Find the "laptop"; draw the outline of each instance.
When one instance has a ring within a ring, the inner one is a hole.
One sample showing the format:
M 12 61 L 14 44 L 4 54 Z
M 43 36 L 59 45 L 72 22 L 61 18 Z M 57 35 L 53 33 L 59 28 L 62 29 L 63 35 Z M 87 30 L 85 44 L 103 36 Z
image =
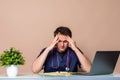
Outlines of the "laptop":
M 119 56 L 120 52 L 120 51 L 97 51 L 94 58 L 91 68 L 90 73 L 86 74 L 83 75 L 100 75 L 109 74 L 113 73 L 114 70 Z

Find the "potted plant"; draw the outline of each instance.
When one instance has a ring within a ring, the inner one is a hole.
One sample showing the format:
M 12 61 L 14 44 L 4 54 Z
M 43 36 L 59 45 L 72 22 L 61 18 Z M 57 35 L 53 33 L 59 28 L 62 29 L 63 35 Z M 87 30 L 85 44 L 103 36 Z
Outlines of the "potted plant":
M 23 57 L 21 52 L 12 47 L 13 48 L 8 49 L 10 50 L 5 50 L 0 57 L 0 66 L 5 66 L 6 68 L 6 70 L 8 77 L 15 77 L 18 73 L 18 67 L 16 66 L 20 65 L 24 65 L 25 63 L 24 57 Z

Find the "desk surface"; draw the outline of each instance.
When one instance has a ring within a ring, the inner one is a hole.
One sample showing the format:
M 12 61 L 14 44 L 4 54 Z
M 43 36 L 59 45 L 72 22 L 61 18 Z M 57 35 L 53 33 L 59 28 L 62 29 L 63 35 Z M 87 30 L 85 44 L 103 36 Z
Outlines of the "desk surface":
M 43 74 L 20 74 L 15 77 L 13 78 L 10 78 L 5 75 L 0 75 L 0 79 L 4 80 L 8 80 L 8 78 L 11 80 L 120 80 L 120 74 L 116 74 L 102 75 L 87 76 L 85 75 L 71 75 L 57 76 L 47 76 Z

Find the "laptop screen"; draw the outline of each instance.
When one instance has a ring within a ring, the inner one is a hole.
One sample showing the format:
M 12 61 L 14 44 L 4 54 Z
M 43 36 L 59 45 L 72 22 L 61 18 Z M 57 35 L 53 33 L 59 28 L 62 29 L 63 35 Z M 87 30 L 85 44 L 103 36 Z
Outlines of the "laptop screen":
M 118 59 L 120 51 L 97 51 L 94 58 L 91 69 L 90 74 L 90 75 L 101 74 L 108 74 L 113 73 L 114 69 Z

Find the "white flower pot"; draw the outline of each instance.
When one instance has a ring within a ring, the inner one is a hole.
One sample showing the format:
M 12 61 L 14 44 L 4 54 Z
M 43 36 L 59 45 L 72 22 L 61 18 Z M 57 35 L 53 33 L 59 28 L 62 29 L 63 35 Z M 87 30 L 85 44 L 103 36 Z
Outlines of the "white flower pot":
M 10 77 L 16 77 L 18 73 L 18 67 L 15 65 L 11 65 L 6 67 L 6 72 L 9 78 Z

